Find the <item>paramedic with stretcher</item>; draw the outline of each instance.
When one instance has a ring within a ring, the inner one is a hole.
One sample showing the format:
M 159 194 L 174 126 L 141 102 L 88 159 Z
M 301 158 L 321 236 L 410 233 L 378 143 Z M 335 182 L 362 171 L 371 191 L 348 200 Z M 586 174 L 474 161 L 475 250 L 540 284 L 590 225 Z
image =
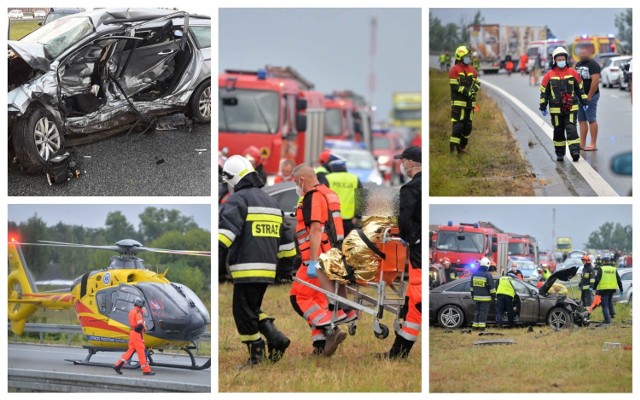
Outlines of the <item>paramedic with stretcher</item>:
M 143 315 L 145 301 L 140 297 L 136 297 L 134 300 L 134 306 L 130 311 L 128 317 L 130 328 L 128 349 L 115 364 L 113 368 L 118 374 L 122 374 L 121 370 L 125 363 L 130 360 L 134 353 L 137 353 L 139 363 L 144 375 L 150 376 L 155 374 L 151 370 L 145 354 L 145 345 L 143 335 L 146 330 L 146 326 Z
M 326 186 L 319 183 L 315 172 L 310 166 L 300 165 L 293 170 L 297 194 L 303 198 L 296 210 L 296 235 L 302 263 L 296 275 L 298 279 L 334 293 L 334 285 L 319 268 L 318 258 L 320 254 L 329 251 L 332 247 L 340 244 L 344 238 L 344 234 L 338 196 Z M 341 342 L 345 340 L 347 334 L 338 328 L 327 330 L 331 323 L 334 304 L 329 304 L 325 295 L 298 282 L 294 282 L 290 292 L 290 301 L 295 311 L 307 321 L 312 330 L 313 354 L 327 356 L 333 355 Z M 357 319 L 356 310 L 349 310 L 344 307 L 337 311 L 334 323 L 345 323 Z M 337 294 L 346 298 L 346 288 L 342 285 Z
M 394 359 L 407 358 L 420 333 L 422 317 L 422 293 L 421 234 L 422 230 L 421 207 L 421 147 L 413 146 L 405 149 L 401 155 L 394 157 L 401 160 L 401 170 L 404 176 L 412 179 L 402 186 L 400 190 L 398 227 L 400 238 L 408 244 L 409 250 L 409 280 L 402 315 L 404 320 L 396 334 L 396 338 L 389 352 L 384 353 L 384 358 Z
M 226 268 L 228 255 L 229 270 L 234 284 L 232 309 L 235 322 L 241 340 L 248 347 L 249 359 L 239 368 L 246 368 L 264 362 L 265 337 L 268 348 L 268 361 L 276 362 L 281 359 L 290 343 L 290 339 L 277 329 L 273 322 L 274 318 L 268 316 L 262 309 L 262 302 L 269 284 L 273 284 L 276 277 L 278 260 L 295 258 L 296 252 L 292 235 L 284 222 L 283 213 L 276 201 L 259 188 L 263 185 L 260 177 L 254 170 L 250 161 L 238 154 L 227 158 L 223 168 L 223 177 L 233 192 L 220 210 L 218 242 L 219 254 L 219 268 Z
M 552 52 L 553 68 L 545 74 L 542 80 L 540 91 L 539 108 L 543 116 L 547 116 L 547 105 L 548 105 L 554 132 L 553 140 L 557 161 L 564 161 L 567 144 L 573 161 L 577 162 L 580 158 L 580 140 L 577 127 L 578 102 L 582 105 L 585 113 L 588 109 L 588 100 L 583 88 L 582 79 L 576 70 L 568 66 L 568 52 L 562 47 L 558 47 Z

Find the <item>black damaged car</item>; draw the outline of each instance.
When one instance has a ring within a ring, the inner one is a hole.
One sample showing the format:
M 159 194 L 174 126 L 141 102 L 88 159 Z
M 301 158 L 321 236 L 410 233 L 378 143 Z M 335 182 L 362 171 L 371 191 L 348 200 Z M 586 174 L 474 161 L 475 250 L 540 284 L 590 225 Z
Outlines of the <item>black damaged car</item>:
M 528 283 L 510 278 L 516 294 L 514 301 L 517 309 L 516 325 L 533 325 L 546 324 L 558 329 L 565 328 L 572 325 L 585 326 L 589 324 L 587 311 L 581 304 L 564 295 L 549 294 L 549 290 L 556 281 L 568 281 L 577 274 L 578 267 L 573 267 L 553 273 L 540 289 Z M 470 277 L 450 282 L 431 290 L 429 294 L 429 322 L 450 329 L 460 328 L 472 324 L 475 305 L 470 293 Z M 488 320 L 489 324 L 495 323 L 495 301 L 492 300 L 489 312 Z

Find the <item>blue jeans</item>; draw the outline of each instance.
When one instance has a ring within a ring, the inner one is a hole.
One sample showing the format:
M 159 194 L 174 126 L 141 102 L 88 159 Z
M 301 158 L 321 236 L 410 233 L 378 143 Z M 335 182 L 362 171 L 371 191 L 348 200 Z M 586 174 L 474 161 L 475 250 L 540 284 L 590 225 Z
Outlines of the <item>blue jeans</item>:
M 611 316 L 615 314 L 613 302 L 613 293 L 609 292 L 611 293 L 605 294 L 601 294 L 601 304 L 603 311 L 604 319 L 604 323 L 609 324 L 611 321 Z
M 600 92 L 594 94 L 590 103 L 589 102 L 589 107 L 586 114 L 581 105 L 578 109 L 578 121 L 583 122 L 588 121 L 589 123 L 596 122 L 597 118 L 597 104 L 600 97 Z

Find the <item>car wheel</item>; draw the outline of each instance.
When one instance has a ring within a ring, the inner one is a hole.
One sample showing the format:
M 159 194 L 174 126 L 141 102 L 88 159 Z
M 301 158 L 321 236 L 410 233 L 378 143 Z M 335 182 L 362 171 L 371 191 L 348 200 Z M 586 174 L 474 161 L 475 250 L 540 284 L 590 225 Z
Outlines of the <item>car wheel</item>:
M 571 316 L 569 312 L 565 309 L 561 307 L 556 307 L 551 310 L 547 316 L 547 324 L 552 327 L 556 329 L 562 329 L 567 327 L 572 324 Z
M 189 109 L 190 115 L 200 123 L 209 123 L 211 120 L 211 83 L 210 80 L 202 83 L 194 92 L 191 99 Z
M 438 324 L 444 328 L 453 329 L 460 328 L 464 322 L 464 316 L 463 312 L 461 308 L 455 305 L 445 305 L 438 313 Z
M 13 141 L 14 151 L 22 169 L 26 172 L 32 174 L 43 172 L 43 168 L 47 160 L 48 160 L 57 154 L 63 146 L 64 140 L 61 128 L 50 112 L 43 108 L 38 107 L 25 115 L 16 125 L 13 132 Z

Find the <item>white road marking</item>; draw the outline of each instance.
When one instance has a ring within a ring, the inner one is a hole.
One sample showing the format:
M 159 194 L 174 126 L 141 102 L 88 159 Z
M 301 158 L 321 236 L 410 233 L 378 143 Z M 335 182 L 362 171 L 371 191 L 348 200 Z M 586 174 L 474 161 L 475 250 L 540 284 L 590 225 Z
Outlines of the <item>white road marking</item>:
M 617 192 L 581 157 L 578 162 L 570 162 L 582 176 L 598 196 L 619 196 Z M 515 97 L 496 85 L 488 82 L 482 79 L 482 85 L 485 85 L 501 94 L 521 110 L 553 141 L 553 128 L 543 119 L 535 113 Z

